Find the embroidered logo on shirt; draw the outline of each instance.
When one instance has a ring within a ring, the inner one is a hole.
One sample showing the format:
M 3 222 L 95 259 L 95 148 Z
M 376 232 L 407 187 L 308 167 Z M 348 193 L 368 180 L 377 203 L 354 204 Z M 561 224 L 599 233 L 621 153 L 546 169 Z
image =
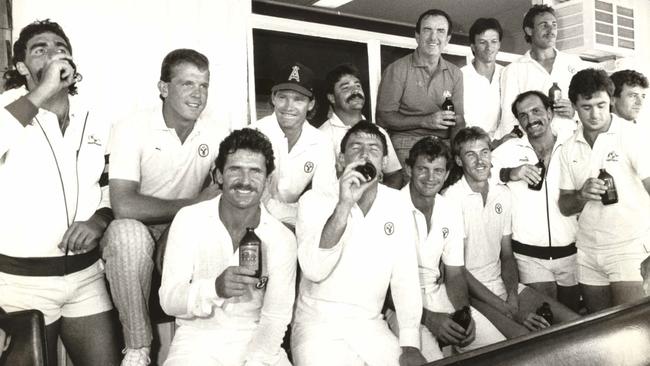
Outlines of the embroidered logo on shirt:
M 391 222 L 386 222 L 384 226 L 384 231 L 386 235 L 392 235 L 394 232 L 394 224 Z
M 257 289 L 261 289 L 265 287 L 268 281 L 268 276 L 262 276 L 259 281 L 255 286 Z
M 495 207 L 495 211 L 497 214 L 501 214 L 503 211 L 502 205 L 500 203 L 496 203 Z
M 447 227 L 443 227 L 442 230 L 442 234 L 444 239 L 446 239 L 448 237 L 449 233 L 449 229 Z
M 98 146 L 102 146 L 101 140 L 94 135 L 90 134 L 92 135 L 88 135 L 88 139 L 87 144 L 93 144 Z
M 610 161 L 617 162 L 619 157 L 619 155 L 614 151 L 610 151 L 607 156 L 606 161 Z
M 526 156 L 524 157 L 519 159 L 520 162 L 529 162 L 529 158 Z
M 200 144 L 198 148 L 198 153 L 200 157 L 206 157 L 209 153 L 209 148 L 207 144 Z
M 312 172 L 314 167 L 314 163 L 310 161 L 307 161 L 304 166 L 304 172 L 306 173 L 310 173 Z

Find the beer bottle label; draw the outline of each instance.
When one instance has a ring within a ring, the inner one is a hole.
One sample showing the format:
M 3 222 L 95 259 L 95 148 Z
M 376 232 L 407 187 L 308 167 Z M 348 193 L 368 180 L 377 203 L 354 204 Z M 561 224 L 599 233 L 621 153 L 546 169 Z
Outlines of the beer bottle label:
M 258 269 L 259 259 L 259 247 L 251 245 L 251 246 L 240 247 L 240 266 L 247 267 L 256 270 Z

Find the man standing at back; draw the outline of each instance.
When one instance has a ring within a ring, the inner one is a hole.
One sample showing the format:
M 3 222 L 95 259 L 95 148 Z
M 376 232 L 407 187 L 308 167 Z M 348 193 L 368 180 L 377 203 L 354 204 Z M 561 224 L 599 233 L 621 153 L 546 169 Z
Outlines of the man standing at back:
M 649 84 L 647 78 L 642 74 L 633 70 L 621 70 L 610 75 L 610 78 L 614 84 L 615 89 L 611 99 L 613 113 L 626 120 L 636 123 L 636 120 L 643 106 Z
M 379 89 L 377 105 L 377 123 L 389 132 L 398 157 L 403 167 L 410 150 L 416 141 L 427 135 L 435 135 L 449 142 L 457 130 L 465 126 L 464 115 L 464 104 L 462 73 L 459 68 L 444 59 L 442 53 L 451 38 L 452 21 L 448 14 L 438 9 L 430 9 L 420 15 L 415 28 L 415 38 L 418 46 L 414 52 L 399 59 L 387 67 L 383 74 Z M 441 107 L 448 93 L 454 105 L 455 112 L 443 111 Z M 408 182 L 408 177 L 404 176 L 404 182 Z
M 553 84 L 557 83 L 562 92 L 562 98 L 553 102 L 554 118 L 552 122 L 552 127 L 555 132 L 561 134 L 569 133 L 575 130 L 577 126 L 574 118 L 574 110 L 570 102 L 567 98 L 568 87 L 572 76 L 585 66 L 578 56 L 563 53 L 555 48 L 557 33 L 557 20 L 554 9 L 547 5 L 534 5 L 526 14 L 523 21 L 524 38 L 531 47 L 522 57 L 507 66 L 502 73 L 501 88 L 502 97 L 501 102 L 501 111 L 509 111 L 511 106 L 517 95 L 530 90 L 538 90 L 546 95 Z M 514 126 L 518 124 L 516 118 L 510 113 L 502 113 L 500 123 L 495 137 L 500 138 L 511 132 Z
M 365 103 L 365 94 L 361 84 L 359 70 L 353 64 L 341 64 L 334 68 L 326 75 L 327 97 L 332 107 L 332 116 L 320 126 L 319 130 L 326 134 L 333 143 L 336 157 L 340 152 L 340 144 L 346 132 L 358 122 L 366 118 L 361 114 Z M 388 153 L 386 166 L 383 170 L 383 183 L 394 188 L 400 188 L 402 181 L 401 166 L 387 133 L 380 127 L 381 132 L 386 136 Z
M 154 265 L 152 258 L 154 252 L 163 242 L 170 222 L 181 208 L 216 196 L 220 190 L 215 184 L 202 189 L 218 151 L 218 145 L 223 138 L 211 121 L 199 118 L 207 102 L 209 82 L 209 60 L 199 52 L 189 49 L 178 49 L 169 53 L 163 60 L 158 87 L 162 101 L 162 113 L 138 116 L 117 125 L 112 142 L 112 156 L 109 174 L 112 204 L 116 218 L 106 231 L 102 243 L 107 275 L 115 304 L 119 312 L 126 344 L 125 355 L 122 365 L 148 365 L 152 334 L 148 308 L 152 270 Z

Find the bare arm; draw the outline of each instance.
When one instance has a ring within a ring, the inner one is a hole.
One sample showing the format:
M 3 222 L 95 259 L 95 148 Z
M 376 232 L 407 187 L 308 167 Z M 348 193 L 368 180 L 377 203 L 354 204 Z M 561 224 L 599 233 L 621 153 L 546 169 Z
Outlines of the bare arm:
M 511 242 L 511 235 L 503 235 L 501 241 L 501 250 L 500 254 L 501 268 L 501 276 L 506 289 L 509 302 L 512 297 L 513 301 L 513 305 L 518 304 L 513 300 L 518 298 L 518 289 L 519 281 L 517 264 L 512 251 Z
M 464 266 L 450 266 L 444 265 L 445 275 L 445 288 L 450 301 L 455 309 L 459 309 L 469 304 L 469 293 L 467 281 L 464 275 Z
M 468 286 L 470 295 L 473 297 L 486 303 L 493 307 L 503 314 L 511 318 L 514 317 L 515 309 L 510 309 L 504 301 L 493 293 L 488 289 L 479 281 L 467 270 L 464 271 Z
M 591 200 L 596 201 L 601 201 L 601 195 L 606 192 L 607 187 L 602 180 L 595 178 L 588 178 L 585 182 L 580 190 L 560 190 L 559 205 L 560 210 L 563 215 L 568 216 L 580 213 L 583 209 L 586 203 Z M 644 186 L 648 189 L 644 180 Z

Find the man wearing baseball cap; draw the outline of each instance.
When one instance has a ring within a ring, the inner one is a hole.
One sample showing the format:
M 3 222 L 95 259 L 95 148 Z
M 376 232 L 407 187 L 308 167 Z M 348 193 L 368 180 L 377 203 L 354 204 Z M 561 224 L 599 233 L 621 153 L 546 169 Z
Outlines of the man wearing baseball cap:
M 271 90 L 271 101 L 274 107 L 274 113 L 255 122 L 251 127 L 256 128 L 265 134 L 272 142 L 274 153 L 276 170 L 271 174 L 263 196 L 263 202 L 272 215 L 292 228 L 295 226 L 297 211 L 297 201 L 302 194 L 310 188 L 321 192 L 335 194 L 336 185 L 335 159 L 331 143 L 325 135 L 307 122 L 307 115 L 315 106 L 313 87 L 314 74 L 308 67 L 298 62 L 294 62 L 279 69 L 274 79 L 274 85 Z

